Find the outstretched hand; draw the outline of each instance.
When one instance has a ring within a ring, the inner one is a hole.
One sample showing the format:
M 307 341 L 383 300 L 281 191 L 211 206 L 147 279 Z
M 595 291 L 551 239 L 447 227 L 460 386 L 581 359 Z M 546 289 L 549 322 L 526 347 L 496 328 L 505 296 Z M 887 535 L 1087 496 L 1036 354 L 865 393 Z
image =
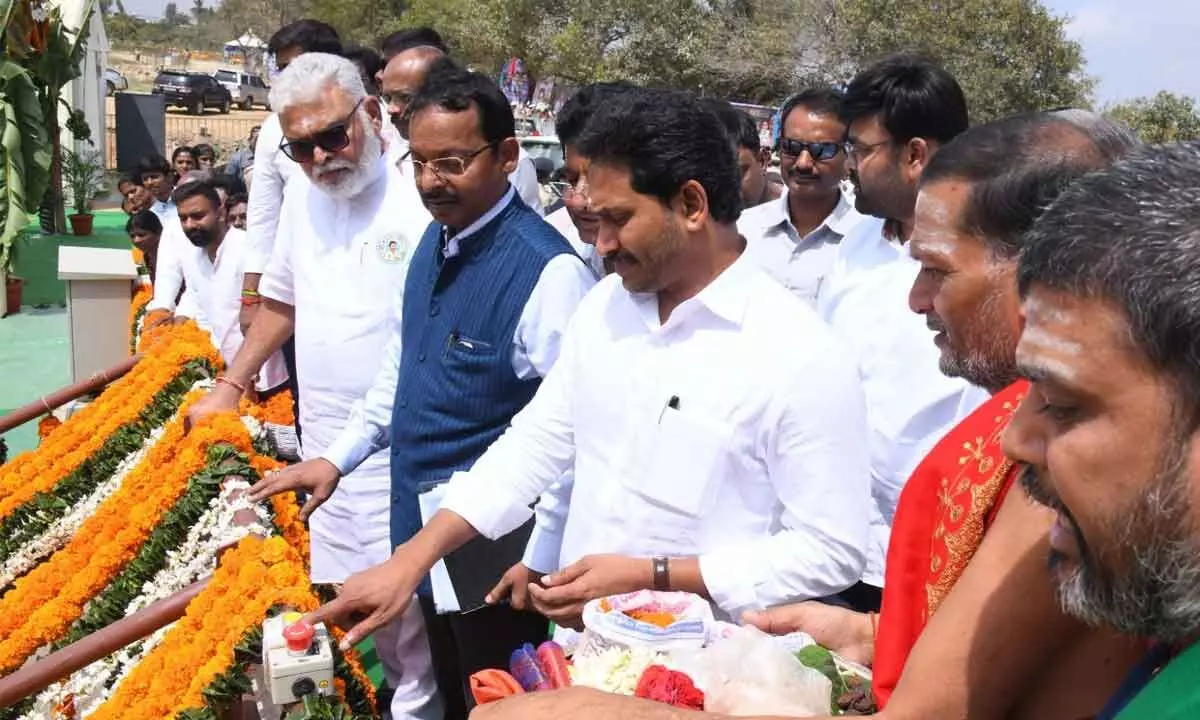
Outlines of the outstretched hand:
M 300 521 L 307 521 L 313 511 L 329 498 L 337 487 L 340 476 L 338 469 L 330 462 L 322 458 L 317 458 L 284 468 L 283 470 L 270 472 L 250 488 L 250 501 L 259 502 L 274 495 L 287 491 L 302 490 L 308 495 L 307 499 L 299 514 Z
M 806 601 L 774 607 L 761 612 L 750 611 L 743 614 L 742 621 L 772 635 L 784 635 L 795 632 L 804 632 L 811 636 L 817 643 L 849 660 L 867 665 L 871 665 L 874 654 L 874 631 L 870 616 L 850 609 L 815 601 Z
M 348 578 L 336 599 L 307 615 L 304 619 L 310 623 L 330 622 L 348 630 L 340 643 L 341 650 L 347 650 L 403 613 L 411 602 L 420 578 L 411 572 L 412 565 L 399 551 L 391 559 Z

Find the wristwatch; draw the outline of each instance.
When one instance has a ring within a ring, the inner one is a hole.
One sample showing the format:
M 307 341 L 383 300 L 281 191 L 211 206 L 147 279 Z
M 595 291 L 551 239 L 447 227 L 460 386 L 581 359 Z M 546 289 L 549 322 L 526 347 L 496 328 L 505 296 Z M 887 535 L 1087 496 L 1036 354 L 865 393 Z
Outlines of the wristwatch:
M 662 556 L 657 556 L 652 559 L 653 567 L 653 589 L 657 591 L 669 591 L 671 588 L 669 566 L 669 558 Z

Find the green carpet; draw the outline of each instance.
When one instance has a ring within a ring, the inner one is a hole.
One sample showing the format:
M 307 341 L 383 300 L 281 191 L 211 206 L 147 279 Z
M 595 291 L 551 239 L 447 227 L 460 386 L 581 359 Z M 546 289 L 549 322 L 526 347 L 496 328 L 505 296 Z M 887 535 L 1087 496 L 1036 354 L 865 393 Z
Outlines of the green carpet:
M 128 217 L 119 210 L 100 210 L 94 214 L 94 227 L 92 235 L 84 237 L 69 235 L 44 235 L 35 223 L 31 225 L 15 240 L 15 275 L 24 278 L 26 282 L 23 291 L 22 304 L 32 306 L 61 306 L 65 304 L 66 290 L 65 283 L 58 279 L 58 247 L 63 246 L 75 246 L 126 249 L 132 247 L 124 229 Z
M 19 313 L 0 320 L 0 388 L 0 416 L 70 383 L 69 348 L 66 308 L 37 310 L 26 307 Z M 10 458 L 21 452 L 34 449 L 37 443 L 36 421 L 32 421 L 4 435 L 10 451 Z

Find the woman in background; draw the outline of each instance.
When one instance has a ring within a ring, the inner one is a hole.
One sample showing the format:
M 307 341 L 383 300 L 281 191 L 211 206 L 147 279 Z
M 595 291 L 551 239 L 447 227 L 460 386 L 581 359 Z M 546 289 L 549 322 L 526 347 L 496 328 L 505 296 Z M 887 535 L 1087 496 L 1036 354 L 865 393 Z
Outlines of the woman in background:
M 126 231 L 133 244 L 142 254 L 144 263 L 148 270 L 152 285 L 155 278 L 155 271 L 158 247 L 162 231 L 162 225 L 157 215 L 150 211 L 146 210 L 132 215 L 127 222 Z

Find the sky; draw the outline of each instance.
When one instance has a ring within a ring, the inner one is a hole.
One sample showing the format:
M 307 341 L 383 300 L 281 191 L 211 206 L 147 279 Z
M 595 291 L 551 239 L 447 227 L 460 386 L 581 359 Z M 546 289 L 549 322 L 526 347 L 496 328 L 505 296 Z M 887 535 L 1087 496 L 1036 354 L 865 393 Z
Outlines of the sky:
M 1096 99 L 1100 105 L 1134 97 L 1152 95 L 1159 90 L 1166 90 L 1200 99 L 1200 0 L 1041 0 L 1055 14 L 1072 16 L 1068 34 L 1083 45 L 1087 61 L 1087 73 L 1097 79 Z M 127 11 L 148 18 L 160 17 L 168 0 L 123 0 Z M 181 10 L 190 8 L 191 2 L 176 0 Z

